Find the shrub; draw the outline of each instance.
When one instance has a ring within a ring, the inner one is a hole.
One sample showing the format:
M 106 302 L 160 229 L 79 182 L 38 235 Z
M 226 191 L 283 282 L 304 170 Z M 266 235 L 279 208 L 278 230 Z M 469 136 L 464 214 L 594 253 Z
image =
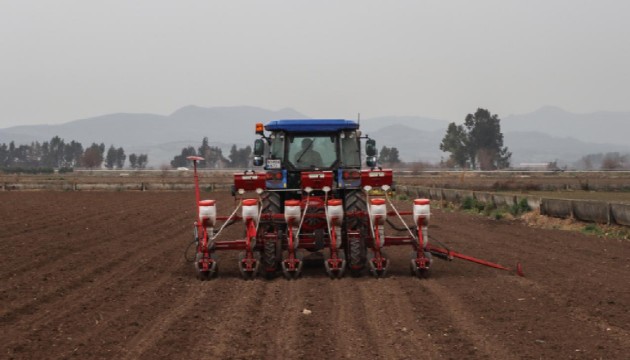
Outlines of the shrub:
M 472 210 L 475 204 L 475 199 L 471 197 L 465 197 L 462 203 L 462 208 L 466 210 Z
M 481 211 L 479 212 L 483 211 L 483 214 L 487 216 L 491 215 L 496 208 L 495 208 L 494 204 L 490 203 L 485 203 Z
M 479 201 L 471 197 L 465 197 L 462 202 L 461 209 L 468 210 L 479 213 L 484 212 L 487 216 L 491 210 L 494 209 L 494 205 L 491 203 L 487 204 Z
M 504 216 L 503 212 L 502 212 L 497 209 L 498 210 L 493 211 L 491 215 L 495 220 L 501 220 Z
M 583 233 L 588 234 L 600 236 L 605 234 L 604 233 L 603 230 L 598 226 L 595 224 L 589 224 L 585 226 L 584 227 L 582 230 Z
M 510 207 L 509 211 L 513 216 L 517 216 L 524 213 L 531 211 L 531 208 L 526 198 L 521 198 L 518 202 L 514 204 Z

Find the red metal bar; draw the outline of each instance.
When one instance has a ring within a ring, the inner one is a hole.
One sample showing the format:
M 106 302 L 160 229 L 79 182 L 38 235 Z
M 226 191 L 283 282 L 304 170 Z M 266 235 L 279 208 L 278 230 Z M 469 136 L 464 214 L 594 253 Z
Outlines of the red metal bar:
M 197 218 L 199 218 L 199 211 L 200 194 L 198 178 L 197 167 L 197 161 L 193 159 L 194 172 L 195 190 L 196 202 L 196 206 Z
M 217 241 L 215 244 L 215 249 L 218 250 L 244 250 L 246 247 L 246 240 L 244 239 L 238 239 L 240 240 L 221 241 Z
M 384 246 L 389 246 L 406 245 L 413 244 L 413 238 L 409 236 L 386 236 L 385 238 L 385 242 Z
M 293 221 L 289 221 L 288 226 L 288 260 L 289 270 L 294 272 L 296 263 L 295 262 L 295 257 L 294 253 L 295 251 L 294 246 Z
M 515 271 L 520 276 L 524 276 L 522 271 L 522 267 L 520 263 L 517 264 L 517 269 L 513 269 L 503 266 L 499 264 L 477 258 L 452 251 L 432 246 L 428 243 L 427 247 L 430 251 L 446 255 L 450 258 L 457 258 L 490 267 L 502 270 L 509 271 Z

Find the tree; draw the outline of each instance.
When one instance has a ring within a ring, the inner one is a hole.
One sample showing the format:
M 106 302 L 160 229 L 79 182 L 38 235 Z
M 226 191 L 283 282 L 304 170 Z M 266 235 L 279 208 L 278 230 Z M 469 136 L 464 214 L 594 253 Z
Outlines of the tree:
M 126 159 L 126 156 L 123 148 L 121 147 L 117 149 L 116 150 L 116 158 L 115 165 L 116 163 L 116 168 L 121 169 L 124 167 L 124 163 Z
M 96 168 L 100 168 L 103 162 L 103 154 L 104 144 L 99 145 L 99 144 L 94 143 L 83 153 L 82 162 L 83 166 L 91 169 Z
M 129 158 L 130 167 L 133 169 L 143 169 L 146 167 L 148 160 L 148 155 L 146 154 L 137 154 L 133 153 L 129 155 L 128 160 Z M 193 150 L 194 152 L 194 147 Z
M 378 160 L 377 158 L 378 163 L 382 164 L 386 163 L 386 161 L 389 157 L 390 149 L 387 147 L 385 146 L 384 145 L 378 153 Z
M 450 124 L 440 146 L 440 150 L 451 153 L 450 159 L 460 166 L 464 166 L 468 163 L 475 169 L 479 163 L 479 168 L 483 170 L 490 170 L 509 167 L 511 155 L 507 147 L 503 147 L 503 135 L 500 129 L 500 120 L 497 115 L 493 115 L 486 109 L 478 108 L 475 114 L 468 114 L 465 119 L 464 125 Z
M 145 169 L 148 162 L 148 155 L 146 154 L 140 154 L 138 157 L 137 163 L 137 167 L 140 169 Z
M 229 158 L 231 167 L 239 167 L 243 168 L 248 166 L 250 157 L 252 150 L 250 146 L 246 146 L 245 148 L 237 148 L 235 144 L 231 147 Z
M 383 146 L 380 151 L 379 154 L 378 159 L 378 163 L 383 164 L 397 164 L 401 162 L 398 149 L 395 147 L 389 148 L 385 146 Z
M 194 147 L 190 146 L 187 147 L 182 149 L 181 154 L 174 157 L 175 158 L 171 161 L 171 165 L 173 168 L 184 167 L 188 166 L 188 162 L 187 157 L 190 156 L 195 156 L 197 155 Z
M 628 156 L 623 156 L 617 152 L 610 153 L 606 153 L 603 157 L 601 164 L 601 170 L 617 170 L 625 168 L 628 161 Z
M 6 163 L 7 161 L 6 166 L 10 166 L 14 164 L 15 162 L 15 145 L 14 141 L 11 141 L 9 145 L 7 158 Z
M 3 143 L 1 144 L 0 145 L 0 167 L 4 167 L 7 166 L 7 161 L 9 154 L 8 146 L 4 143 Z
M 451 162 L 465 169 L 468 159 L 467 140 L 467 134 L 463 125 L 456 125 L 454 122 L 449 124 L 446 134 L 440 145 L 440 150 L 451 153 L 450 158 Z
M 56 136 L 51 139 L 49 147 L 48 158 L 44 165 L 52 167 L 61 167 L 63 161 L 65 149 L 65 141 L 58 136 Z
M 137 163 L 138 157 L 135 153 L 131 153 L 133 154 L 130 154 L 128 160 L 129 160 L 129 164 L 132 169 L 136 169 L 138 167 Z
M 217 147 L 209 146 L 208 137 L 203 137 L 202 144 L 199 148 L 197 154 L 205 159 L 204 161 L 200 161 L 198 166 L 208 168 L 219 168 L 223 166 L 223 164 L 229 161 L 223 156 L 221 148 Z
M 66 145 L 64 153 L 64 166 L 74 167 L 79 163 L 84 152 L 82 144 L 73 140 L 68 144 Z
M 111 144 L 108 150 L 105 160 L 105 167 L 109 169 L 113 169 L 116 163 L 117 157 L 117 152 L 116 148 L 112 145 Z

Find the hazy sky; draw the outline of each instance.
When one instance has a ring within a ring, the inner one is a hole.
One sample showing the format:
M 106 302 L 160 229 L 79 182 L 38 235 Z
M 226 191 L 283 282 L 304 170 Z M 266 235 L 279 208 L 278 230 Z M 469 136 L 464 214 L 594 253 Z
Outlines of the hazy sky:
M 354 118 L 359 111 L 364 118 L 386 115 L 421 115 L 461 122 L 466 114 L 482 106 L 501 116 L 530 112 L 544 105 L 555 105 L 574 112 L 630 111 L 630 1 L 508 1 L 394 1 L 343 0 L 173 1 L 0 0 L 0 128 L 23 124 L 57 123 L 114 112 L 143 112 L 168 114 L 185 105 L 214 106 L 251 105 L 275 110 L 290 106 L 312 117 Z

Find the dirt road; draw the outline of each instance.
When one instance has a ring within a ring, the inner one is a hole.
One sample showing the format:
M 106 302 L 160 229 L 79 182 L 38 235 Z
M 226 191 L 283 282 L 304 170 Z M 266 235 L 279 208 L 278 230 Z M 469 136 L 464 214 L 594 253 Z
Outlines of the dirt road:
M 630 352 L 630 242 L 599 238 L 567 232 L 533 229 L 513 221 L 498 221 L 457 213 L 433 212 L 431 233 L 457 251 L 513 266 L 521 260 L 526 278 L 458 260 L 451 262 L 436 261 L 430 280 L 413 279 L 408 273 L 409 248 L 393 248 L 388 251 L 393 263 L 389 278 L 377 280 L 369 277 L 329 280 L 321 267 L 307 268 L 299 281 L 273 280 L 244 281 L 239 278 L 236 253 L 220 253 L 220 278 L 200 283 L 192 274 L 192 266 L 184 262 L 183 251 L 192 236 L 194 194 L 187 192 L 0 192 L 0 352 L 2 358 L 124 358 L 131 359 L 214 358 L 306 358 L 455 359 L 626 358 Z M 233 203 L 228 193 L 213 194 L 226 213 Z M 241 235 L 242 228 L 233 228 L 225 236 Z

